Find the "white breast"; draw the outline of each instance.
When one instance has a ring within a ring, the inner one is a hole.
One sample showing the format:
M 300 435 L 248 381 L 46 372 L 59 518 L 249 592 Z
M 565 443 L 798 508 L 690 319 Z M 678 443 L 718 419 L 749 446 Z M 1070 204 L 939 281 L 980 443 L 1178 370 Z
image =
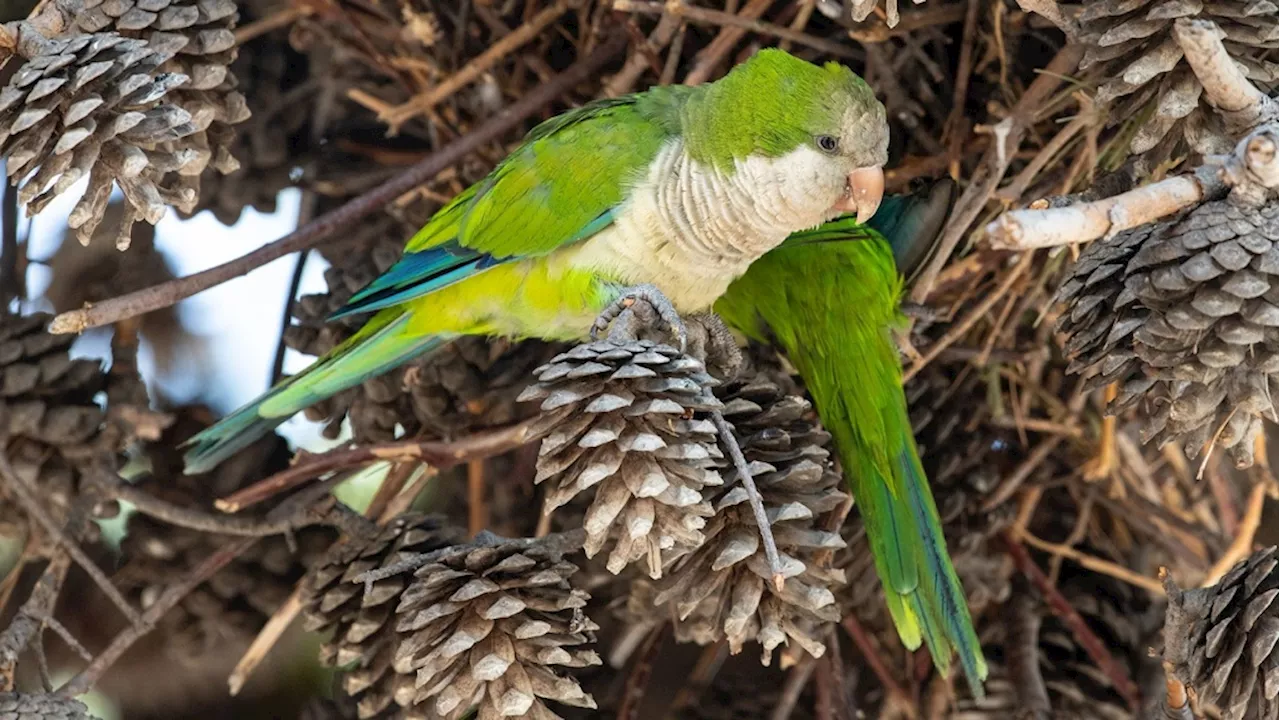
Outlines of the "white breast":
M 831 218 L 830 208 L 843 190 L 843 175 L 830 169 L 831 159 L 805 146 L 777 159 L 754 157 L 738 163 L 731 175 L 688 158 L 679 140 L 669 142 L 660 152 L 646 177 L 634 188 L 627 203 L 616 213 L 613 225 L 564 255 L 563 260 L 576 269 L 589 269 L 624 285 L 650 283 L 660 288 L 682 313 L 706 310 L 750 264 L 783 241 L 790 233 L 815 226 Z

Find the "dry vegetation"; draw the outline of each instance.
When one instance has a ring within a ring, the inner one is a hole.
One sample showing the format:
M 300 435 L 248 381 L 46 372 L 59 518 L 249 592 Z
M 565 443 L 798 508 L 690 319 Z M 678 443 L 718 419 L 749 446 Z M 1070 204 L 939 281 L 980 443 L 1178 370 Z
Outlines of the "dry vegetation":
M 99 688 L 130 718 L 1274 718 L 1277 696 L 1277 6 L 1268 0 L 43 0 L 0 25 L 0 154 L 15 185 L 6 191 L 0 256 L 0 532 L 20 554 L 0 572 L 0 718 L 86 717 L 73 698 Z M 339 395 L 307 412 L 337 433 L 345 416 L 353 432 L 349 445 L 318 455 L 297 453 L 273 435 L 207 476 L 183 477 L 178 444 L 214 420 L 206 409 L 149 398 L 135 371 L 138 337 L 145 336 L 163 362 L 192 362 L 172 307 L 177 301 L 294 251 L 320 253 L 329 293 L 295 298 L 281 345 L 318 355 L 358 327 L 322 319 L 397 258 L 401 244 L 438 206 L 485 175 L 539 119 L 595 98 L 657 85 L 711 81 L 762 46 L 779 45 L 809 60 L 841 60 L 875 87 L 892 121 L 890 191 L 906 192 L 915 182 L 950 176 L 960 186 L 940 247 L 907 290 L 915 322 L 903 342 L 906 392 L 953 556 L 992 669 L 985 698 L 936 674 L 925 653 L 906 654 L 884 608 L 856 510 L 841 490 L 829 442 L 798 382 L 770 350 L 752 347 L 748 375 L 720 384 L 677 350 L 630 338 L 610 348 L 471 340 Z M 173 280 L 151 242 L 160 216 L 208 211 L 233 224 L 246 206 L 271 211 L 284 188 L 304 193 L 298 231 L 224 267 Z M 62 251 L 54 259 L 54 333 L 113 326 L 111 366 L 69 357 L 70 334 L 50 334 L 48 316 L 4 315 L 27 293 L 17 205 L 33 212 L 88 178 Z M 701 411 L 720 406 L 738 431 L 788 560 L 803 566 L 781 591 L 772 587 L 744 494 Z M 358 514 L 334 500 L 329 490 L 376 462 L 389 469 L 367 509 Z M 562 377 L 593 362 L 659 379 L 563 383 Z M 134 507 L 125 541 L 112 550 L 94 522 Z M 322 632 L 321 674 L 288 626 Z M 668 478 L 663 493 L 639 491 L 639 464 Z M 661 456 L 619 438 L 662 434 L 669 451 Z M 673 406 L 693 419 L 671 426 L 650 421 Z M 574 443 L 584 431 L 609 435 L 586 453 Z M 724 472 L 724 486 L 706 485 L 706 472 Z

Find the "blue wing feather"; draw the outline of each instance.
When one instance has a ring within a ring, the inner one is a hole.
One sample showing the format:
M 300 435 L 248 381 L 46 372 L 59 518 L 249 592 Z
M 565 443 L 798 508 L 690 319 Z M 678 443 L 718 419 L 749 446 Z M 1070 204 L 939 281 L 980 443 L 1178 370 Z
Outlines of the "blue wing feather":
M 352 297 L 345 305 L 330 316 L 331 320 L 382 309 L 424 295 L 462 280 L 476 273 L 495 266 L 503 262 L 490 255 L 467 248 L 455 243 L 449 243 L 431 249 L 407 253 L 382 275 Z

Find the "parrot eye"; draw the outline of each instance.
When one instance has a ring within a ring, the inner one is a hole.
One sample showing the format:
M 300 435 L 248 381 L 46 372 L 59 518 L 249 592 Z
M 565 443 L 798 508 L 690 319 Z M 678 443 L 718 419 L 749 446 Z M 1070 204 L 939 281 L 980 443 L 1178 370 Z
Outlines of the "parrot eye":
M 819 148 L 826 153 L 833 154 L 838 151 L 839 145 L 838 139 L 832 136 L 826 135 L 821 135 L 816 138 L 816 142 Z

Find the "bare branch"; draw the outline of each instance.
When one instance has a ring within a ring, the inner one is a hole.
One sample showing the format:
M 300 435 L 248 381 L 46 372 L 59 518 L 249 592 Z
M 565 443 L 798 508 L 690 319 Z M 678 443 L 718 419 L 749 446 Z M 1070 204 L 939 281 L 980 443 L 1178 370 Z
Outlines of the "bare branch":
M 1201 202 L 1208 197 L 1225 192 L 1225 186 L 1211 171 L 1190 175 L 1177 176 L 1106 199 L 1059 208 L 1015 210 L 1005 213 L 986 227 L 987 236 L 992 246 L 998 249 L 1023 251 L 1086 242 L 1142 226 Z
M 1205 99 L 1221 112 L 1227 123 L 1227 130 L 1233 137 L 1267 120 L 1274 121 L 1277 115 L 1276 101 L 1254 86 L 1232 59 L 1222 42 L 1224 32 L 1212 21 L 1187 18 L 1181 18 L 1174 22 L 1173 36 L 1188 63 L 1204 88 Z

